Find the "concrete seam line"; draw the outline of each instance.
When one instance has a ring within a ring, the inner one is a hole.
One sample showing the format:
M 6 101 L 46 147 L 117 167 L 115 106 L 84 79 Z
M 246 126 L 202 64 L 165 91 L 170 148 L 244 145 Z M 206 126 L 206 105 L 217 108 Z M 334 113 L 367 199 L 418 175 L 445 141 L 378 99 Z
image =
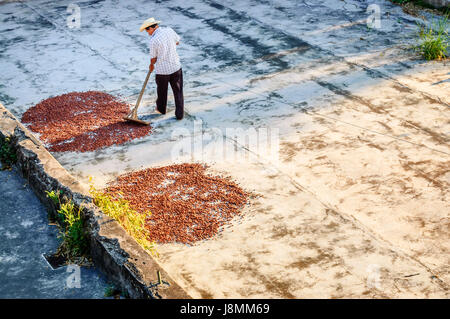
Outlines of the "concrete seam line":
M 151 256 L 120 226 L 118 222 L 106 215 L 92 203 L 92 199 L 88 194 L 86 186 L 79 182 L 71 175 L 66 170 L 24 126 L 0 103 L 0 137 L 14 136 L 14 142 L 17 147 L 18 161 L 17 165 L 36 195 L 48 209 L 52 208 L 46 196 L 44 191 L 60 190 L 79 207 L 83 207 L 83 212 L 86 222 L 92 257 L 96 266 L 112 280 L 118 283 L 127 290 L 132 298 L 161 298 L 188 299 L 192 298 L 179 284 L 174 281 L 155 259 Z M 161 272 L 164 278 L 171 284 L 167 287 L 159 287 L 154 284 L 157 280 L 157 271 Z

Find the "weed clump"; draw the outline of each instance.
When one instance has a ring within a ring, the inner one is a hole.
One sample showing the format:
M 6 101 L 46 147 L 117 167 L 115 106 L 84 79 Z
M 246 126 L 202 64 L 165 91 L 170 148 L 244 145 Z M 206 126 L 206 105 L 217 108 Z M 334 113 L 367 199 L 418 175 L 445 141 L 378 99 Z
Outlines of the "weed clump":
M 426 60 L 442 60 L 449 57 L 448 47 L 449 49 L 449 35 L 447 29 L 449 25 L 449 19 L 447 15 L 443 18 L 433 22 L 430 26 L 421 26 L 419 33 L 419 43 L 416 48 L 420 53 Z
M 150 234 L 149 230 L 145 226 L 146 219 L 151 215 L 150 211 L 147 211 L 140 213 L 131 208 L 129 202 L 122 198 L 115 198 L 105 193 L 98 190 L 93 186 L 91 177 L 90 180 L 90 193 L 93 198 L 94 204 L 100 208 L 105 214 L 118 221 L 121 226 L 135 239 L 138 244 L 153 255 L 157 256 L 157 254 L 154 242 L 149 240 Z M 121 197 L 121 194 L 117 195 Z
M 57 209 L 56 221 L 60 232 L 59 237 L 62 238 L 62 242 L 55 255 L 64 257 L 68 263 L 73 262 L 80 264 L 89 264 L 88 260 L 89 246 L 87 236 L 84 229 L 82 216 L 81 215 L 81 206 L 76 210 L 74 203 L 71 201 L 62 202 L 60 198 L 61 191 L 57 192 L 53 191 L 49 192 L 47 190 L 46 194 L 59 209 Z

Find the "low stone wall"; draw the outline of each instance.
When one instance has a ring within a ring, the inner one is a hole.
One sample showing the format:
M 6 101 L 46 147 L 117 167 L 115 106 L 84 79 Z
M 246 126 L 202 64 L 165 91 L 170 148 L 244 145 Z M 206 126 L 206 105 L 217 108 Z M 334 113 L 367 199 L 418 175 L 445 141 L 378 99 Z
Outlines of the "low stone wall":
M 0 140 L 11 135 L 17 154 L 18 160 L 17 164 L 25 178 L 36 194 L 48 209 L 54 213 L 55 208 L 50 200 L 46 196 L 46 191 L 61 190 L 66 197 L 74 202 L 76 206 L 82 207 L 83 214 L 89 235 L 91 255 L 95 264 L 108 278 L 129 292 L 130 298 L 159 298 L 182 299 L 191 298 L 160 266 L 155 259 L 146 252 L 117 222 L 106 215 L 93 204 L 86 185 L 82 184 L 69 174 L 45 148 L 4 106 L 0 103 Z M 158 284 L 157 270 L 161 273 L 162 283 Z

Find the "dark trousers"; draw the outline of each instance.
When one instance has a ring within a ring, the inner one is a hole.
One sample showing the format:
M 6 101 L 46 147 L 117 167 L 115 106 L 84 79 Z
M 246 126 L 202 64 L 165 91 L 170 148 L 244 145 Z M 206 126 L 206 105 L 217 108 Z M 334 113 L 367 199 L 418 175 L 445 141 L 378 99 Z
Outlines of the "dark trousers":
M 182 69 L 180 68 L 179 70 L 171 74 L 167 75 L 156 74 L 155 78 L 157 86 L 157 98 L 156 103 L 157 109 L 160 113 L 164 114 L 166 113 L 167 103 L 168 83 L 170 83 L 174 96 L 176 109 L 175 114 L 177 119 L 182 119 L 184 115 L 184 108 L 183 85 L 183 80 Z

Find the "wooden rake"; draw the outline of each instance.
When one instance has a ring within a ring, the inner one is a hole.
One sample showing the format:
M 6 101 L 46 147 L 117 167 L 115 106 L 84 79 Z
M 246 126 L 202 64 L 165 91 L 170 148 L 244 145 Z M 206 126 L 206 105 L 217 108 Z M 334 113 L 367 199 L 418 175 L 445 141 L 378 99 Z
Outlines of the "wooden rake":
M 145 125 L 149 125 L 151 123 L 150 122 L 139 120 L 137 116 L 137 111 L 142 98 L 144 92 L 148 82 L 151 73 L 150 69 L 147 74 L 146 78 L 143 85 L 139 96 L 135 106 L 127 116 L 122 119 Z

